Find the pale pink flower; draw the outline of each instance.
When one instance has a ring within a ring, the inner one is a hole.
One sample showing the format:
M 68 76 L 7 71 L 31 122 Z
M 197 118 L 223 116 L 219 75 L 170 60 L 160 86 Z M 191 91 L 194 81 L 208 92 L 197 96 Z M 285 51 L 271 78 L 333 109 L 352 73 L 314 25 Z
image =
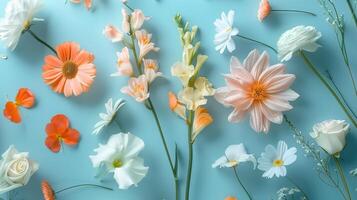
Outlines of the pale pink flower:
M 131 14 L 130 20 L 130 24 L 133 31 L 139 30 L 142 26 L 145 20 L 149 20 L 150 19 L 149 17 L 145 17 L 144 13 L 139 9 L 135 9 Z
M 283 116 L 282 112 L 287 111 L 293 108 L 289 103 L 289 101 L 294 101 L 300 96 L 288 87 L 295 81 L 295 75 L 291 74 L 285 74 L 285 65 L 281 64 L 277 64 L 269 67 L 269 56 L 265 51 L 261 56 L 257 50 L 252 50 L 242 64 L 240 62 L 237 58 L 232 57 L 230 67 L 230 74 L 225 75 L 225 79 L 227 86 L 217 89 L 215 97 L 220 103 L 234 108 L 233 112 L 229 115 L 228 120 L 231 122 L 239 122 L 245 117 L 247 113 L 250 113 L 250 126 L 257 132 L 268 132 L 270 127 L 270 122 L 279 124 L 282 123 Z
M 135 34 L 138 41 L 139 51 L 140 51 L 139 58 L 140 60 L 144 58 L 144 56 L 150 52 L 151 51 L 158 51 L 159 49 L 159 48 L 154 46 L 156 45 L 152 42 L 151 43 L 152 34 L 147 33 L 145 30 L 138 30 L 140 31 L 136 31 Z
M 112 76 L 130 76 L 133 74 L 133 70 L 132 65 L 130 61 L 130 57 L 129 50 L 127 47 L 124 47 L 121 52 L 117 52 L 117 58 L 118 56 L 117 65 L 117 72 L 111 75 Z
M 130 78 L 128 82 L 128 86 L 123 87 L 121 90 L 121 92 L 128 95 L 133 97 L 136 101 L 141 102 L 142 102 L 149 98 L 148 87 L 148 83 L 146 78 L 145 75 L 140 75 L 142 76 Z
M 110 41 L 114 43 L 118 42 L 121 42 L 123 39 L 123 33 L 119 31 L 112 25 L 108 25 L 104 27 L 103 34 L 110 40 L 112 40 Z
M 129 33 L 130 31 L 130 27 L 129 18 L 130 18 L 126 10 L 124 9 L 121 10 L 122 16 L 122 28 L 125 33 Z
M 143 59 L 144 68 L 144 72 L 147 79 L 149 83 L 150 83 L 156 79 L 157 77 L 162 76 L 162 73 L 157 70 L 159 69 L 157 61 L 152 59 Z

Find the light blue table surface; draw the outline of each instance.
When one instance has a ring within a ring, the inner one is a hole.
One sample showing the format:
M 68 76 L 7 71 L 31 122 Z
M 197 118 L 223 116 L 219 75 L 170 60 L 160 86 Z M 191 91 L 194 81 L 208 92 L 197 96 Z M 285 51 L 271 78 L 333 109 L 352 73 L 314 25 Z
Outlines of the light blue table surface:
M 0 63 L 0 104 L 2 108 L 6 101 L 6 95 L 13 99 L 19 87 L 29 87 L 36 95 L 37 105 L 31 110 L 22 110 L 23 123 L 17 126 L 0 116 L 0 152 L 5 151 L 11 143 L 21 151 L 29 151 L 32 158 L 40 163 L 40 169 L 32 178 L 28 185 L 16 191 L 16 199 L 41 200 L 40 181 L 46 178 L 57 189 L 80 183 L 100 183 L 94 177 L 96 173 L 88 157 L 100 142 L 105 143 L 108 137 L 118 131 L 115 125 L 108 129 L 100 136 L 91 135 L 92 128 L 99 118 L 98 113 L 104 111 L 104 104 L 110 97 L 127 99 L 127 103 L 118 116 L 123 131 L 129 131 L 144 139 L 146 147 L 141 154 L 150 169 L 148 174 L 139 185 L 128 190 L 119 190 L 112 177 L 107 178 L 102 184 L 115 188 L 114 192 L 92 189 L 76 190 L 59 195 L 57 199 L 76 200 L 80 199 L 93 200 L 169 200 L 173 198 L 173 186 L 168 164 L 151 114 L 141 105 L 119 91 L 126 82 L 126 78 L 112 78 L 108 76 L 116 70 L 116 53 L 121 46 L 112 44 L 101 34 L 105 25 L 114 24 L 119 27 L 121 23 L 120 0 L 94 0 L 95 11 L 89 12 L 81 5 L 65 4 L 64 0 L 48 0 L 38 16 L 47 20 L 33 27 L 33 31 L 37 33 L 52 45 L 67 41 L 75 41 L 96 55 L 97 76 L 90 92 L 81 96 L 68 98 L 55 93 L 43 82 L 41 75 L 44 56 L 50 53 L 46 48 L 35 41 L 29 34 L 25 34 L 14 52 L 10 52 L 2 48 L 0 52 L 6 52 L 10 59 Z M 202 71 L 218 88 L 224 85 L 222 74 L 229 71 L 229 61 L 231 54 L 221 55 L 214 50 L 213 38 L 215 33 L 213 23 L 222 11 L 236 10 L 235 23 L 242 34 L 274 45 L 282 32 L 297 25 L 312 25 L 322 32 L 323 36 L 319 42 L 322 46 L 316 53 L 307 55 L 323 70 L 329 69 L 350 105 L 357 111 L 357 98 L 352 93 L 352 86 L 340 55 L 334 33 L 325 20 L 322 10 L 316 0 L 271 0 L 274 9 L 296 9 L 307 10 L 317 13 L 317 17 L 301 14 L 274 13 L 262 24 L 256 18 L 257 0 L 128 0 L 132 7 L 140 8 L 152 18 L 146 25 L 146 29 L 153 33 L 153 39 L 161 49 L 158 55 L 160 66 L 166 78 L 156 82 L 151 94 L 156 106 L 172 152 L 175 141 L 180 149 L 180 158 L 185 158 L 180 164 L 180 176 L 185 177 L 186 165 L 186 127 L 167 107 L 167 91 L 179 91 L 180 82 L 169 74 L 171 65 L 181 58 L 181 49 L 175 24 L 172 19 L 177 12 L 181 13 L 185 19 L 200 27 L 199 37 L 202 42 L 202 52 L 210 56 Z M 280 140 L 285 140 L 289 145 L 298 147 L 298 158 L 296 163 L 288 167 L 288 175 L 304 188 L 312 200 L 334 200 L 341 199 L 336 190 L 322 183 L 313 169 L 312 161 L 305 158 L 301 149 L 295 142 L 287 125 L 273 125 L 269 134 L 257 134 L 251 129 L 247 120 L 239 124 L 232 124 L 227 121 L 227 117 L 231 110 L 217 103 L 213 98 L 209 98 L 208 108 L 216 121 L 200 135 L 194 146 L 194 163 L 191 200 L 222 200 L 228 195 L 233 195 L 245 200 L 244 191 L 238 186 L 230 169 L 212 169 L 211 164 L 222 155 L 226 147 L 231 144 L 244 143 L 249 152 L 259 156 L 267 144 L 275 144 Z M 297 78 L 292 88 L 302 96 L 293 103 L 294 109 L 287 114 L 307 136 L 314 123 L 331 118 L 347 119 L 336 102 L 316 77 L 310 73 L 300 58 L 295 58 L 286 64 L 289 72 L 295 74 Z M 72 127 L 80 131 L 81 140 L 77 148 L 64 147 L 64 151 L 57 154 L 50 152 L 44 144 L 46 134 L 44 128 L 52 116 L 61 112 L 70 118 Z M 289 184 L 285 178 L 267 180 L 261 177 L 262 172 L 258 170 L 253 171 L 251 164 L 242 164 L 239 168 L 240 177 L 256 200 L 267 200 L 281 187 Z M 340 10 L 345 13 L 347 45 L 356 75 L 357 63 L 356 28 L 351 20 L 346 3 L 338 0 Z M 347 137 L 348 144 L 342 155 L 344 167 L 347 172 L 357 167 L 356 150 L 357 140 L 355 127 Z M 237 50 L 232 54 L 242 59 L 255 47 L 262 51 L 266 48 L 240 39 L 236 40 Z M 355 197 L 356 180 L 347 175 Z M 272 65 L 277 62 L 276 55 L 270 51 Z M 7 0 L 2 0 L 0 4 L 1 15 L 6 4 Z

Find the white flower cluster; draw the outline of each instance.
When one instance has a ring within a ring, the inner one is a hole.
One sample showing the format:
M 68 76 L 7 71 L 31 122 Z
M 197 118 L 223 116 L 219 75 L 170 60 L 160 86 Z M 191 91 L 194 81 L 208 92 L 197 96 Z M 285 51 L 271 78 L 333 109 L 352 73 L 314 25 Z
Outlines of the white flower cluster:
M 288 200 L 290 196 L 293 199 L 297 199 L 293 197 L 296 195 L 295 194 L 301 193 L 301 192 L 298 188 L 294 187 L 291 188 L 285 187 L 282 188 L 277 191 L 277 199 L 280 200 Z M 300 199 L 301 200 L 306 200 L 307 198 L 305 196 L 301 196 Z

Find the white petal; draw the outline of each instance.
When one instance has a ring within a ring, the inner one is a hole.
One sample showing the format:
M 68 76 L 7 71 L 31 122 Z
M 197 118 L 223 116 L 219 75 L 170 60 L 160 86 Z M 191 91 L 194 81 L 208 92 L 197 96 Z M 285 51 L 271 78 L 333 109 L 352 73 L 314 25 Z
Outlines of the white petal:
M 145 177 L 147 173 L 149 168 L 145 166 L 144 165 L 144 160 L 138 157 L 130 160 L 121 167 L 114 170 L 114 178 L 118 184 L 119 189 L 128 189 L 130 186 L 135 185 L 135 186 Z

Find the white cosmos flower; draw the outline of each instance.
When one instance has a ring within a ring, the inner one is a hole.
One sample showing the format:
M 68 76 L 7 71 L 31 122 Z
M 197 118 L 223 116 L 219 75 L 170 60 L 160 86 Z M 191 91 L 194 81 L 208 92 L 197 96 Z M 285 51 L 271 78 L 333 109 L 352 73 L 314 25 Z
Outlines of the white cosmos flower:
M 137 185 L 146 175 L 148 171 L 148 167 L 144 166 L 144 160 L 140 157 L 138 155 L 144 147 L 144 143 L 143 140 L 130 133 L 120 133 L 111 136 L 108 141 L 106 145 L 99 144 L 99 148 L 95 149 L 96 155 L 89 156 L 91 160 L 92 164 L 94 168 L 98 168 L 103 167 L 107 173 L 114 173 L 114 178 L 118 185 L 119 189 L 127 189 L 133 185 Z
M 33 21 L 42 21 L 42 19 L 34 18 L 34 16 L 39 10 L 41 8 L 42 2 L 41 0 L 10 0 L 7 4 L 5 11 L 5 16 L 0 19 L 0 38 L 5 44 L 8 49 L 14 50 L 16 47 L 23 32 L 28 29 Z
M 267 178 L 271 178 L 275 175 L 276 177 L 285 176 L 286 176 L 287 172 L 287 171 L 285 166 L 287 166 L 295 162 L 297 158 L 296 154 L 297 150 L 295 147 L 289 148 L 289 150 L 287 144 L 283 141 L 279 141 L 276 149 L 273 145 L 267 145 L 265 148 L 265 152 L 262 153 L 260 158 L 258 160 L 258 169 L 264 171 L 263 175 L 262 176 Z
M 246 150 L 243 144 L 241 143 L 242 144 L 232 145 L 228 146 L 226 150 L 225 151 L 225 155 L 224 155 L 215 161 L 212 165 L 213 168 L 215 168 L 219 166 L 220 168 L 225 167 L 234 167 L 238 165 L 243 162 L 247 162 L 249 161 L 253 163 L 255 169 L 256 165 L 256 161 L 255 157 L 251 154 L 247 154 Z
M 106 113 L 100 113 L 99 116 L 102 119 L 94 125 L 94 129 L 92 133 L 96 135 L 100 133 L 104 127 L 109 125 L 115 117 L 117 112 L 125 103 L 122 99 L 117 100 L 113 105 L 113 100 L 111 97 L 107 102 L 106 104 L 105 102 Z
M 315 42 L 322 36 L 321 32 L 317 31 L 315 27 L 311 26 L 297 26 L 283 33 L 280 37 L 277 43 L 278 57 L 281 61 L 286 61 L 290 60 L 295 52 L 302 50 L 310 52 L 314 52 L 321 46 Z
M 235 46 L 234 39 L 233 41 L 232 36 L 234 36 L 238 35 L 239 31 L 238 29 L 233 27 L 234 17 L 235 12 L 232 10 L 230 10 L 227 16 L 223 11 L 221 14 L 221 18 L 216 20 L 214 23 L 216 32 L 214 40 L 214 44 L 216 45 L 216 48 L 214 48 L 222 54 L 225 51 L 226 47 L 229 52 L 230 52 L 234 51 L 236 47 Z

